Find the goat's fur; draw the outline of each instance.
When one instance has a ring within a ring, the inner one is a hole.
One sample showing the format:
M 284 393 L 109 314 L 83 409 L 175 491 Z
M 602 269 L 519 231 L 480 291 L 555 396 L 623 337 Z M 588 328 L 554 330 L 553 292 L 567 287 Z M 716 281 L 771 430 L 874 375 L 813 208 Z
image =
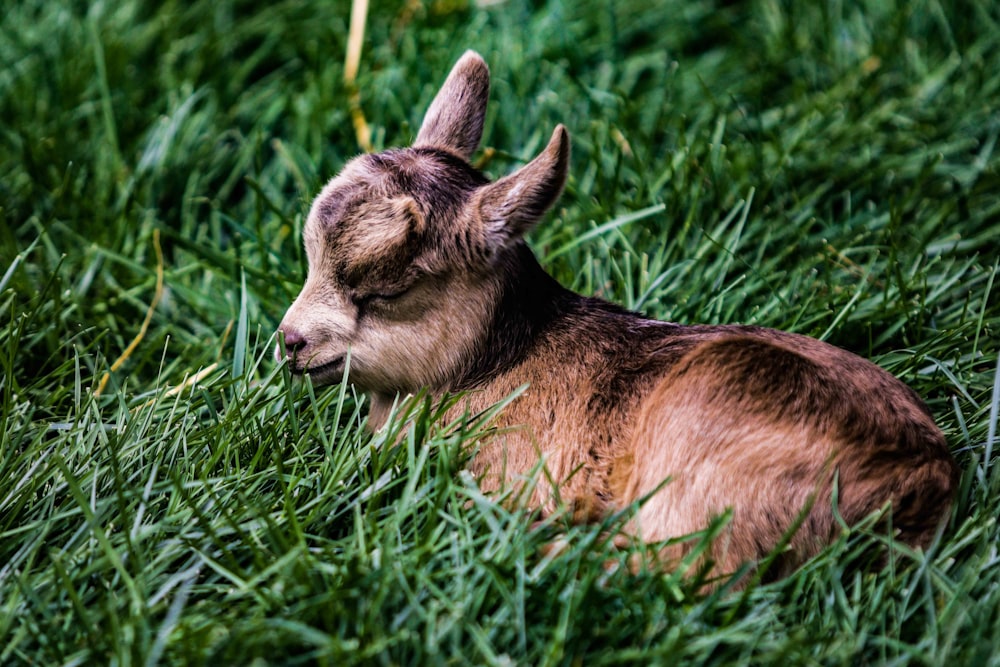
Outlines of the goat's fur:
M 569 165 L 569 137 L 560 124 L 539 156 L 516 172 L 493 183 L 467 162 L 480 143 L 489 87 L 489 69 L 476 53 L 462 56 L 430 107 L 412 147 L 357 157 L 326 185 L 313 204 L 303 232 L 309 267 L 307 281 L 280 326 L 291 368 L 318 383 L 340 382 L 350 352 L 349 380 L 371 396 L 370 424 L 382 426 L 397 398 L 426 387 L 433 394 L 465 392 L 457 410 L 484 410 L 526 384 L 530 387 L 500 414 L 498 434 L 482 444 L 470 465 L 486 491 L 521 483 L 542 459 L 546 468 L 531 496 L 533 505 L 552 510 L 557 498 L 585 521 L 623 508 L 651 493 L 626 529 L 648 543 L 684 535 L 703 529 L 713 516 L 732 510 L 732 521 L 711 549 L 711 558 L 724 573 L 765 556 L 800 519 L 788 552 L 794 566 L 840 534 L 841 519 L 849 525 L 891 504 L 891 523 L 901 541 L 926 547 L 949 512 L 958 470 L 927 408 L 913 391 L 877 366 L 843 350 L 805 336 L 750 326 L 687 326 L 657 321 L 564 289 L 543 271 L 522 238 L 560 195 Z M 683 543 L 664 555 L 672 559 L 684 553 Z

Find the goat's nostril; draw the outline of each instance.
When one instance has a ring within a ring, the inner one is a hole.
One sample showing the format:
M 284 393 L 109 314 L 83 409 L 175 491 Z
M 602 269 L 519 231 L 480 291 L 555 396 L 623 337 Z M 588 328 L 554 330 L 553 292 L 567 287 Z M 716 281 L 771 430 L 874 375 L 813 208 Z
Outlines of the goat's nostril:
M 285 348 L 288 353 L 293 353 L 298 351 L 305 347 L 307 343 L 305 336 L 296 329 L 288 327 L 279 329 L 283 335 Z

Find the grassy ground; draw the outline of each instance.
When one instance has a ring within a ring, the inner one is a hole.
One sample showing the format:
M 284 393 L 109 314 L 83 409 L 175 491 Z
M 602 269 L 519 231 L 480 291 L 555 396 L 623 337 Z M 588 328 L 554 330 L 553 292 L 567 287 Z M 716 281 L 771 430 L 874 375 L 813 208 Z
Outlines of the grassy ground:
M 304 278 L 299 234 L 310 197 L 358 149 L 342 78 L 349 5 L 312 0 L 77 3 L 22 0 L 0 13 L 0 664 L 760 664 L 1000 664 L 1000 473 L 995 469 L 1000 315 L 1000 10 L 987 0 L 869 2 L 510 0 L 479 10 L 460 0 L 373 4 L 357 85 L 376 147 L 406 144 L 453 60 L 469 46 L 482 51 L 495 75 L 482 166 L 496 177 L 537 152 L 557 121 L 566 123 L 574 137 L 573 174 L 559 207 L 533 235 L 533 247 L 561 282 L 663 318 L 687 322 L 751 322 L 813 334 L 876 360 L 925 395 L 965 472 L 952 522 L 926 555 L 892 547 L 889 568 L 873 574 L 863 567 L 880 538 L 856 529 L 786 581 L 703 597 L 680 575 L 608 573 L 600 564 L 615 557 L 602 527 L 570 527 L 566 552 L 543 558 L 537 549 L 562 530 L 559 520 L 542 530 L 481 494 L 460 468 L 480 422 L 453 436 L 435 420 L 435 407 L 418 406 L 407 438 L 364 433 L 365 401 L 345 385 L 320 391 L 296 384 L 269 357 L 272 333 Z

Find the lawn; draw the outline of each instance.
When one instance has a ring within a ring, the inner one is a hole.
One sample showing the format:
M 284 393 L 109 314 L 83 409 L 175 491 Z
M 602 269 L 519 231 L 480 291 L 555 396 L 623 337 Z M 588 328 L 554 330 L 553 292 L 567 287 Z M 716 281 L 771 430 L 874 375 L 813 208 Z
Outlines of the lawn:
M 371 4 L 356 79 L 344 83 L 351 3 L 314 0 L 84 3 L 20 0 L 0 15 L 0 664 L 607 665 L 611 664 L 1000 665 L 1000 473 L 996 468 L 1000 313 L 1000 5 L 986 0 L 789 1 L 627 0 L 522 1 L 404 0 Z M 273 361 L 274 331 L 305 278 L 300 231 L 312 197 L 368 140 L 375 149 L 408 144 L 454 60 L 474 47 L 492 66 L 493 90 L 478 167 L 498 178 L 536 154 L 560 121 L 573 137 L 572 172 L 563 198 L 529 238 L 544 266 L 567 286 L 673 322 L 752 322 L 812 335 L 873 359 L 925 396 L 964 473 L 950 524 L 929 551 L 914 552 L 861 525 L 785 580 L 707 593 L 682 573 L 606 568 L 630 556 L 609 542 L 621 515 L 598 526 L 573 526 L 559 515 L 545 520 L 482 494 L 462 465 L 492 415 L 443 424 L 442 407 L 421 399 L 387 432 L 368 433 L 366 400 L 347 384 L 315 389 Z M 557 537 L 568 545 L 560 554 L 542 550 Z M 889 554 L 885 569 L 869 567 L 876 554 Z M 370 132 L 359 138 L 355 125 L 362 114 Z

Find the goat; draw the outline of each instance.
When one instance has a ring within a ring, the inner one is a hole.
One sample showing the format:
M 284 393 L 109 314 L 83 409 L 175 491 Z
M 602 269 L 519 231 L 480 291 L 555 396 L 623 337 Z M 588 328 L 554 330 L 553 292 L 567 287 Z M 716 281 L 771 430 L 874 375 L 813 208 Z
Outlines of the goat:
M 482 411 L 529 385 L 497 418 L 497 433 L 483 441 L 468 465 L 486 492 L 518 485 L 543 461 L 546 473 L 530 491 L 530 506 L 550 511 L 561 503 L 580 521 L 594 520 L 644 499 L 624 529 L 632 538 L 655 544 L 694 533 L 725 512 L 732 512 L 730 523 L 710 548 L 709 559 L 722 574 L 763 558 L 786 539 L 789 568 L 814 555 L 850 525 L 888 506 L 898 539 L 916 547 L 927 547 L 949 513 L 959 471 L 926 405 L 908 386 L 867 360 L 811 337 L 753 326 L 678 324 L 652 320 L 598 299 L 579 295 L 562 287 L 542 269 L 522 237 L 559 198 L 568 174 L 570 147 L 567 130 L 559 124 L 542 152 L 518 171 L 492 182 L 468 162 L 481 140 L 489 90 L 489 69 L 479 54 L 469 51 L 460 58 L 429 107 L 412 147 L 355 157 L 315 197 L 302 232 L 309 266 L 305 284 L 279 326 L 289 367 L 319 384 L 342 381 L 349 352 L 349 381 L 371 397 L 369 426 L 379 429 L 400 397 L 424 389 L 434 396 L 462 393 L 457 410 Z M 691 541 L 662 547 L 668 562 L 685 555 Z

